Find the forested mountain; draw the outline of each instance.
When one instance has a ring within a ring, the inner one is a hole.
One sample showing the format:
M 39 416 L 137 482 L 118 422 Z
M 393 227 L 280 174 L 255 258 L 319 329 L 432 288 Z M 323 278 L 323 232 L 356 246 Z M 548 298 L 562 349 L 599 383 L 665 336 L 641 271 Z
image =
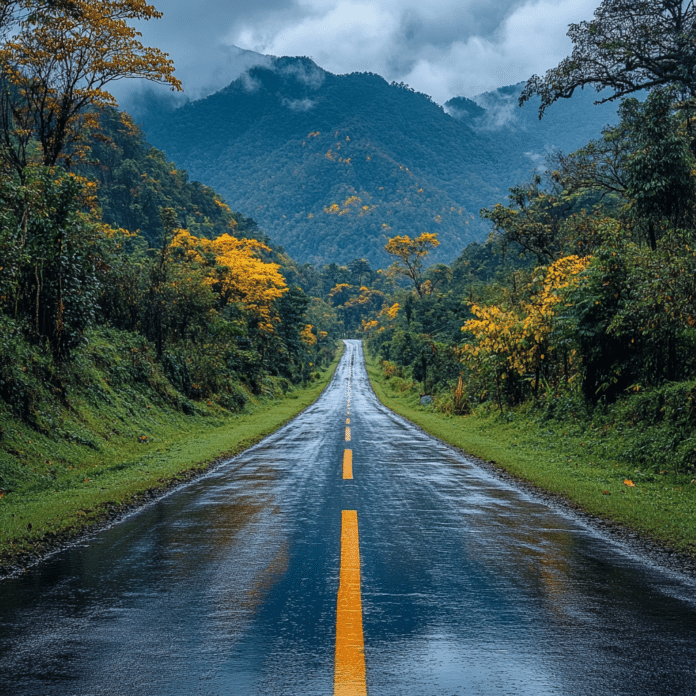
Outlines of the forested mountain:
M 617 103 L 594 104 L 597 100 L 606 95 L 599 95 L 593 90 L 577 91 L 572 99 L 561 99 L 545 112 L 543 119 L 538 118 L 538 99 L 520 108 L 517 101 L 525 83 L 520 83 L 477 95 L 473 100 L 457 97 L 445 103 L 445 110 L 454 118 L 472 127 L 481 135 L 486 134 L 493 139 L 504 135 L 506 144 L 518 157 L 520 153 L 525 157 L 525 163 L 530 162 L 543 166 L 547 154 L 557 150 L 567 154 L 576 150 L 598 136 L 604 127 L 617 122 Z
M 423 94 L 370 73 L 335 75 L 323 70 L 307 58 L 275 58 L 270 67 L 256 67 L 218 93 L 173 110 L 160 101 L 143 104 L 138 115 L 150 140 L 193 177 L 220 192 L 234 209 L 257 220 L 270 237 L 300 261 L 343 263 L 362 256 L 379 266 L 389 260 L 383 248 L 388 236 L 436 232 L 442 245 L 433 254 L 433 261 L 452 261 L 470 241 L 485 239 L 489 226 L 478 218 L 479 209 L 504 199 L 510 186 L 529 177 L 551 148 L 574 149 L 599 133 L 603 124 L 616 119 L 613 107 L 593 107 L 593 94 L 583 94 L 540 122 L 534 104 L 518 110 L 515 99 L 519 85 L 480 96 L 477 103 L 460 98 L 450 101 L 444 109 Z

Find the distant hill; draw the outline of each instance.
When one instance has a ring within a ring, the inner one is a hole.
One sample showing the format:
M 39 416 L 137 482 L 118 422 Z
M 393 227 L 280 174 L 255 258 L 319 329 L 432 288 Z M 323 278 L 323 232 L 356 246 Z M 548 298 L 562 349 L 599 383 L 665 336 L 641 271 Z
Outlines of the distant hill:
M 538 119 L 538 99 L 519 108 L 518 99 L 525 82 L 477 95 L 473 100 L 460 97 L 455 98 L 445 103 L 445 109 L 452 117 L 473 128 L 480 134 L 488 134 L 490 138 L 503 134 L 507 141 L 532 162 L 542 166 L 547 154 L 555 150 L 571 152 L 583 146 L 590 140 L 598 137 L 603 127 L 617 122 L 617 103 L 594 104 L 599 95 L 593 90 L 576 92 L 572 99 L 561 99 L 546 110 L 543 120 Z
M 469 100 L 457 98 L 443 107 L 405 85 L 389 84 L 380 76 L 366 72 L 334 76 L 306 58 L 272 58 L 268 66 L 258 66 L 213 95 L 172 110 L 162 100 L 143 104 L 138 117 L 149 139 L 192 178 L 216 189 L 233 209 L 255 219 L 276 244 L 281 244 L 298 261 L 343 263 L 362 256 L 379 266 L 390 261 L 383 247 L 388 236 L 437 232 L 441 243 L 433 261 L 451 261 L 469 242 L 484 239 L 488 229 L 478 214 L 480 208 L 503 200 L 509 187 L 528 178 L 550 147 L 577 148 L 613 117 L 613 111 L 591 107 L 591 95 L 583 95 L 563 117 L 553 118 L 554 105 L 540 124 L 533 106 L 526 107 L 522 118 L 510 108 L 517 86 Z

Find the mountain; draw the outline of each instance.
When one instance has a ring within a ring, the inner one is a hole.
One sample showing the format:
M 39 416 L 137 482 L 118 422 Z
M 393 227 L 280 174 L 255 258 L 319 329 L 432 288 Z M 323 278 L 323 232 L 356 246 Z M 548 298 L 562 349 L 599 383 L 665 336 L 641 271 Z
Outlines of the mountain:
M 543 119 L 538 118 L 538 99 L 519 108 L 518 99 L 525 82 L 505 87 L 467 99 L 459 96 L 445 103 L 445 109 L 450 116 L 471 127 L 481 134 L 487 133 L 492 137 L 501 134 L 531 161 L 542 166 L 547 154 L 559 150 L 567 153 L 578 149 L 594 138 L 598 137 L 603 127 L 617 122 L 617 105 L 613 103 L 595 104 L 599 95 L 592 90 L 579 91 L 570 99 L 561 99 L 546 110 Z
M 442 107 L 403 84 L 390 84 L 374 73 L 333 74 L 321 69 L 310 58 L 271 58 L 267 66 L 255 66 L 220 92 L 174 109 L 161 100 L 140 104 L 139 116 L 149 141 L 197 180 L 219 192 L 233 209 L 254 218 L 272 239 L 299 261 L 344 263 L 361 256 L 382 267 L 390 260 L 384 249 L 387 238 L 399 234 L 417 235 L 424 231 L 437 232 L 441 245 L 432 255 L 432 261 L 451 261 L 469 242 L 484 239 L 489 228 L 478 216 L 479 209 L 503 200 L 509 187 L 528 178 L 547 150 L 577 142 L 576 122 L 582 121 L 595 137 L 603 124 L 588 117 L 593 108 L 587 99 L 578 101 L 565 127 L 546 128 L 547 118 L 539 124 L 533 105 L 522 120 L 505 114 L 516 86 L 482 96 L 477 102 L 457 98 Z

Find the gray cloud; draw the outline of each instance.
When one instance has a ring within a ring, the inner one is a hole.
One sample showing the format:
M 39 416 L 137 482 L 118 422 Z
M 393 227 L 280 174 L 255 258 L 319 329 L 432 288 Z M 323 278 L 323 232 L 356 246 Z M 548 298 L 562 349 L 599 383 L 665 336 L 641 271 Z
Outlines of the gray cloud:
M 572 49 L 565 35 L 568 23 L 590 18 L 598 0 L 440 0 L 432 0 L 425 5 L 419 0 L 256 0 L 252 2 L 206 0 L 193 4 L 188 0 L 154 0 L 165 17 L 139 25 L 145 44 L 157 46 L 171 55 L 189 98 L 196 98 L 221 88 L 257 64 L 267 64 L 269 55 L 308 55 L 322 68 L 335 73 L 372 70 L 388 79 L 407 83 L 441 103 L 456 95 L 472 96 L 503 85 L 516 83 L 556 65 Z M 127 101 L 142 88 L 124 83 L 119 85 L 116 97 Z M 321 80 L 321 71 L 302 79 Z

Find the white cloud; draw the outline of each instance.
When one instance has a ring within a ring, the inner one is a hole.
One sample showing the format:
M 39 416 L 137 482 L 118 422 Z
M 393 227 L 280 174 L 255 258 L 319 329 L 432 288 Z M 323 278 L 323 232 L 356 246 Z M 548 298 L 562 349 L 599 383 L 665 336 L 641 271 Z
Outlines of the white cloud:
M 228 34 L 230 41 L 245 48 L 274 55 L 308 55 L 320 66 L 332 72 L 373 71 L 390 80 L 403 81 L 419 91 L 425 92 L 441 103 L 456 95 L 471 96 L 493 88 L 522 81 L 555 65 L 571 51 L 571 44 L 566 34 L 569 23 L 591 17 L 596 0 L 544 0 L 522 3 L 501 3 L 492 11 L 490 3 L 439 0 L 421 5 L 405 0 L 386 0 L 382 2 L 355 2 L 348 0 L 308 0 L 303 6 L 307 14 L 296 21 L 276 26 L 273 20 L 260 24 L 246 24 Z M 471 33 L 471 26 L 480 28 L 482 33 Z M 489 14 L 500 20 L 492 25 Z
M 268 60 L 259 54 L 311 57 L 321 68 L 338 74 L 356 71 L 374 71 L 390 81 L 405 82 L 441 103 L 456 95 L 471 96 L 494 88 L 519 82 L 553 67 L 572 50 L 566 34 L 569 23 L 591 18 L 598 0 L 431 0 L 318 0 L 207 0 L 194 4 L 180 0 L 157 2 L 165 18 L 142 24 L 143 41 L 169 52 L 189 96 L 194 98 L 223 87 L 253 64 Z
M 326 8 L 326 12 L 312 13 L 296 23 L 272 29 L 267 26 L 246 26 L 228 36 L 233 44 L 259 52 L 280 56 L 307 55 L 323 68 L 333 73 L 343 73 L 358 70 L 372 70 L 380 73 L 384 66 L 384 53 L 386 45 L 398 28 L 393 16 L 373 4 L 348 2 L 343 1 Z
M 300 100 L 290 100 L 284 97 L 281 103 L 288 108 L 293 111 L 305 112 L 310 110 L 315 107 L 316 102 L 308 98 Z
M 455 95 L 470 97 L 497 87 L 514 84 L 527 79 L 533 74 L 542 74 L 570 53 L 572 45 L 565 34 L 569 23 L 591 15 L 595 0 L 580 2 L 573 1 L 557 2 L 544 0 L 520 7 L 507 17 L 492 37 L 473 36 L 464 41 L 457 41 L 444 48 L 424 47 L 418 60 L 403 79 L 414 88 L 429 94 L 440 104 Z

